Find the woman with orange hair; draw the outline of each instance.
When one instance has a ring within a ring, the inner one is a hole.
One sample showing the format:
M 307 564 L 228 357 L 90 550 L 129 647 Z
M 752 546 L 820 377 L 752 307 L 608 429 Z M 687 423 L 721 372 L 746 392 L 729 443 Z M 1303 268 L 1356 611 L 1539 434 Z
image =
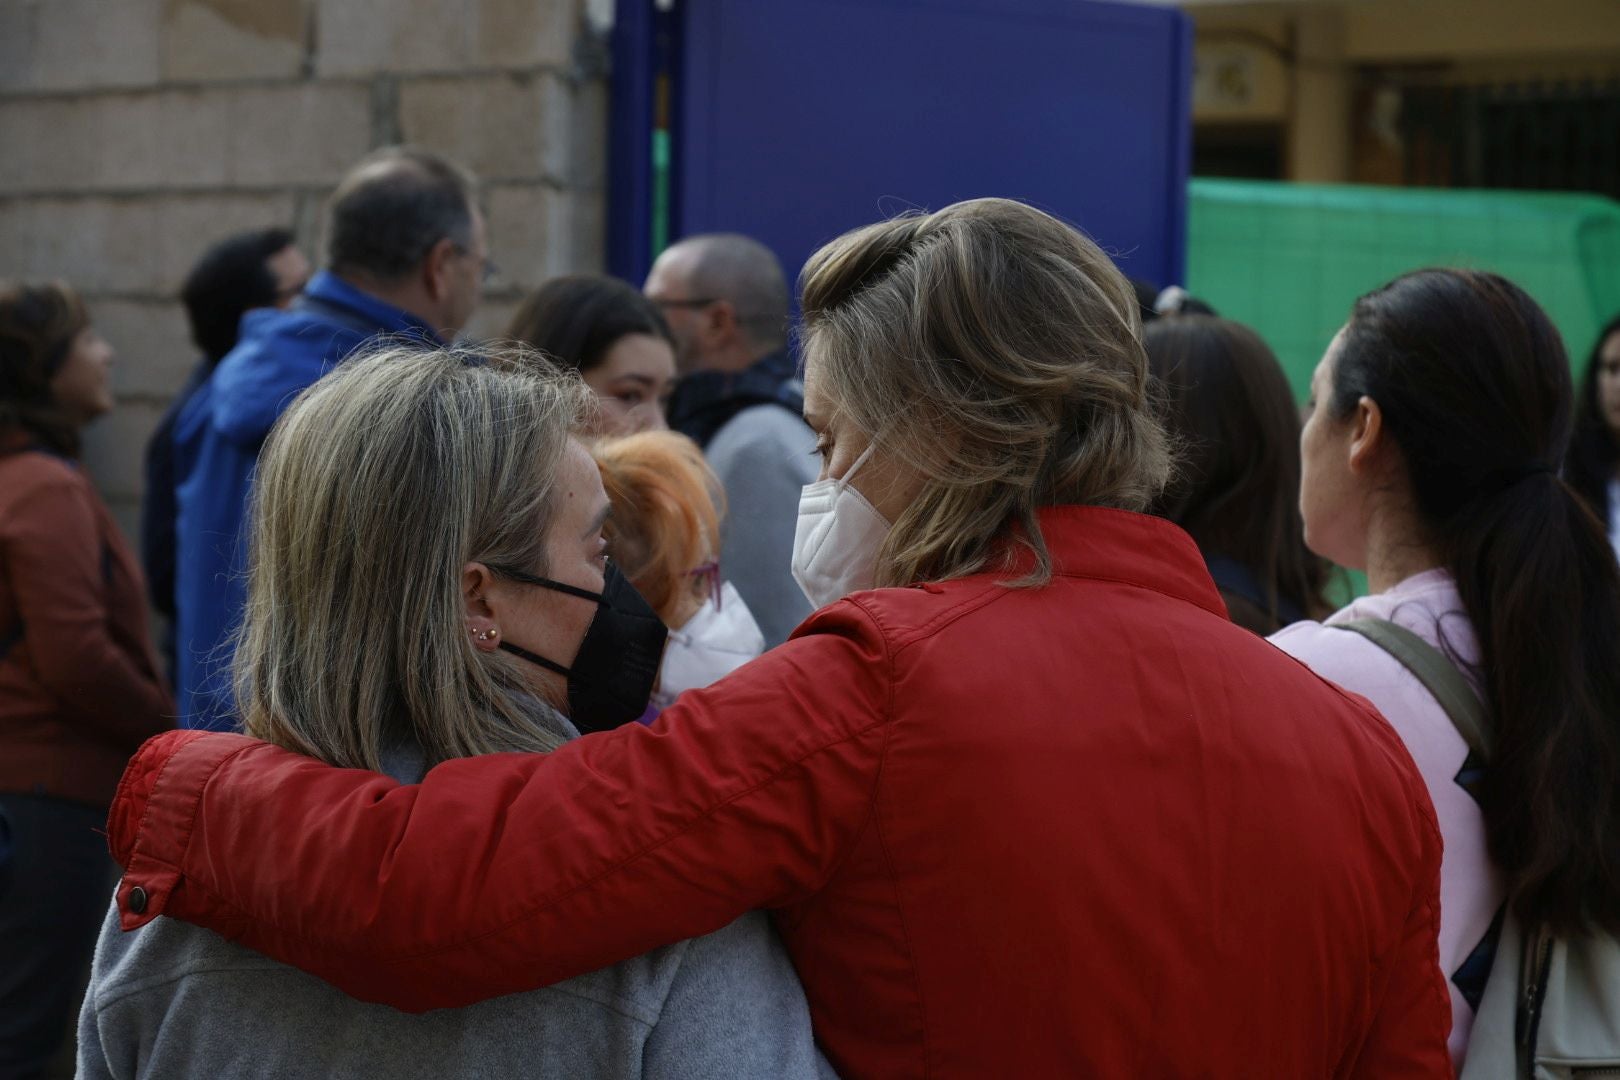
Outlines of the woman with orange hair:
M 720 525 L 724 510 L 724 492 L 695 441 L 670 431 L 648 431 L 625 437 L 600 441 L 593 451 L 613 511 L 605 530 L 613 559 L 671 631 L 652 701 L 653 711 L 667 707 L 684 690 L 708 685 L 760 654 L 764 648 L 763 635 L 740 594 L 719 576 Z

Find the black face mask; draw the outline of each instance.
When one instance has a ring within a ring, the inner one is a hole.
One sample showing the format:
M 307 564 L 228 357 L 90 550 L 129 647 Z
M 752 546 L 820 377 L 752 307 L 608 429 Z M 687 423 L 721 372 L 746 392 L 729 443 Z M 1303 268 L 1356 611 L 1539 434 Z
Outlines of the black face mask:
M 498 644 L 501 649 L 566 678 L 571 722 L 583 733 L 607 730 L 638 719 L 645 713 L 658 672 L 668 632 L 666 626 L 616 566 L 610 563 L 606 571 L 601 594 L 508 568 L 491 566 L 490 570 L 508 579 L 597 602 L 598 606 L 571 667 L 565 667 L 504 640 Z

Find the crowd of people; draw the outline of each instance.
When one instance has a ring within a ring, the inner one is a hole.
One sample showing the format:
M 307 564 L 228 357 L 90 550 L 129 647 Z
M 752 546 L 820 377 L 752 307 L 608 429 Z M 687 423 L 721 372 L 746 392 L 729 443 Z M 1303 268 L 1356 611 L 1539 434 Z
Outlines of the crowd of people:
M 201 359 L 148 446 L 139 561 L 78 463 L 80 430 L 109 409 L 112 351 L 67 283 L 0 284 L 0 1076 L 40 1076 L 65 1036 L 95 946 L 76 1031 L 80 1076 L 1038 1076 L 1513 1076 L 1535 1054 L 1545 942 L 1620 930 L 1620 315 L 1602 330 L 1578 390 L 1559 332 L 1523 289 L 1479 270 L 1417 269 L 1358 299 L 1319 362 L 1303 414 L 1263 337 L 1180 290 L 1143 287 L 1074 228 L 1020 202 L 986 198 L 872 224 L 827 243 L 799 272 L 797 334 L 787 276 L 768 247 L 738 234 L 690 236 L 659 255 L 641 289 L 601 274 L 560 276 L 526 296 L 497 342 L 460 341 L 491 270 L 476 178 L 439 154 L 393 147 L 360 161 L 333 193 L 321 271 L 281 229 L 228 238 L 201 257 L 182 294 Z M 1333 566 L 1364 571 L 1369 592 L 1333 610 Z

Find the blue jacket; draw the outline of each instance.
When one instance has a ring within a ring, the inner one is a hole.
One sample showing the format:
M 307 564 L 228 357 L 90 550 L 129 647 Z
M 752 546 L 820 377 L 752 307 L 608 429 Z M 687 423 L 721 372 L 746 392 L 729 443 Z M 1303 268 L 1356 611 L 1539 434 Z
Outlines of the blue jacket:
M 362 343 L 378 334 L 398 334 L 437 343 L 439 339 L 422 320 L 363 292 L 327 271 L 315 275 L 298 304 L 289 310 L 260 309 L 243 315 L 239 342 L 178 415 L 174 431 L 175 474 L 178 479 L 176 537 L 176 694 L 183 726 L 229 730 L 238 726 L 230 688 L 230 660 L 245 597 L 248 494 L 260 447 L 280 413 L 301 392 Z

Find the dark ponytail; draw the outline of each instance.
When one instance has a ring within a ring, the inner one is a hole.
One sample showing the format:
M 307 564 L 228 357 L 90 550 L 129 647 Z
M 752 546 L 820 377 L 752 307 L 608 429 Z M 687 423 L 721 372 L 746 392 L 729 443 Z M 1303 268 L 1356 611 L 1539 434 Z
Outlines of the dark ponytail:
M 1357 302 L 1333 374 L 1332 409 L 1345 418 L 1363 395 L 1375 401 L 1403 456 L 1427 539 L 1452 573 L 1481 647 L 1482 677 L 1496 748 L 1481 794 L 1489 845 L 1519 916 L 1568 932 L 1590 922 L 1620 930 L 1620 571 L 1601 523 L 1558 476 L 1573 422 L 1569 364 L 1558 333 L 1531 297 L 1496 274 L 1429 269 L 1404 276 Z

